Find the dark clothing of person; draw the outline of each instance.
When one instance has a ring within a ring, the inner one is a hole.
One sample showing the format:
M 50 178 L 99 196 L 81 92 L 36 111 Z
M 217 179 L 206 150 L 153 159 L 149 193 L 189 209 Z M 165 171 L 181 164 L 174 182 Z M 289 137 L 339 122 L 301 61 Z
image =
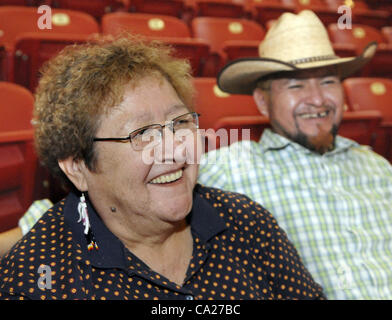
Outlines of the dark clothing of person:
M 252 201 L 244 195 L 196 185 L 193 198 L 193 207 L 187 218 L 190 224 L 193 238 L 193 254 L 182 286 L 176 284 L 154 271 L 125 247 L 121 241 L 106 227 L 88 200 L 88 213 L 91 225 L 91 230 L 98 247 L 88 251 L 88 240 L 83 232 L 84 228 L 79 219 L 78 207 L 79 197 L 72 193 L 48 210 L 27 235 L 0 261 L 0 299 L 215 299 L 324 299 L 321 287 L 315 282 L 302 263 L 297 252 L 271 214 L 260 205 Z

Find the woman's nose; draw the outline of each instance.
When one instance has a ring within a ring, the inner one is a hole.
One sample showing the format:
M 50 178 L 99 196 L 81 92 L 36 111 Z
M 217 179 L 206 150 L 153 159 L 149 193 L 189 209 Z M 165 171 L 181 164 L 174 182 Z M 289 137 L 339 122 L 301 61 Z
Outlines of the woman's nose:
M 181 163 L 185 162 L 186 158 L 186 154 L 184 148 L 182 147 L 183 143 L 176 135 L 172 130 L 171 126 L 165 126 L 162 131 L 162 136 L 161 143 L 154 149 L 155 160 L 161 163 Z

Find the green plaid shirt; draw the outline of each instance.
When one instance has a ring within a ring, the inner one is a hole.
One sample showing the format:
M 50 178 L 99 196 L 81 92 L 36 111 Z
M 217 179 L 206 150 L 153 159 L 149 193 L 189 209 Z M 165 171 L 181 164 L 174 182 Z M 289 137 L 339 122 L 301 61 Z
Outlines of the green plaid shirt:
M 26 212 L 21 218 L 18 223 L 19 227 L 21 228 L 22 232 L 23 235 L 27 234 L 29 231 L 42 216 L 48 209 L 52 207 L 52 202 L 48 199 L 43 199 L 41 200 L 37 200 L 33 202 Z
M 200 183 L 231 191 L 239 192 L 249 196 L 261 204 L 273 214 L 298 250 L 305 264 L 314 277 L 323 287 L 328 299 L 392 299 L 392 167 L 385 159 L 372 152 L 369 148 L 342 137 L 337 137 L 335 149 L 321 156 L 269 130 L 265 130 L 259 143 L 252 141 L 242 141 L 204 155 L 200 168 L 199 179 Z

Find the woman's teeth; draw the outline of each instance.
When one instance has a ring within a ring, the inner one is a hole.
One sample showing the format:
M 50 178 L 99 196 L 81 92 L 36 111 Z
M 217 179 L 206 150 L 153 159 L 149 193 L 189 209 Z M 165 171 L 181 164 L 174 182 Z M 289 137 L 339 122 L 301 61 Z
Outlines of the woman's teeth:
M 181 169 L 173 173 L 165 175 L 162 175 L 150 181 L 150 183 L 157 184 L 167 183 L 172 182 L 181 178 L 183 174 L 183 170 Z

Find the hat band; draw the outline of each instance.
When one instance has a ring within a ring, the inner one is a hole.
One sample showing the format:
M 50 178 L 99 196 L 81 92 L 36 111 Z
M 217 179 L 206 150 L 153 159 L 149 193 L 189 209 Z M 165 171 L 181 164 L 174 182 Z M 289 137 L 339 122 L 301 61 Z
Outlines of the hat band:
M 288 63 L 295 64 L 293 65 L 299 64 L 312 62 L 330 60 L 340 58 L 334 55 L 325 55 L 323 56 L 317 56 L 304 58 L 288 61 Z

